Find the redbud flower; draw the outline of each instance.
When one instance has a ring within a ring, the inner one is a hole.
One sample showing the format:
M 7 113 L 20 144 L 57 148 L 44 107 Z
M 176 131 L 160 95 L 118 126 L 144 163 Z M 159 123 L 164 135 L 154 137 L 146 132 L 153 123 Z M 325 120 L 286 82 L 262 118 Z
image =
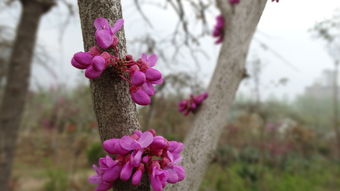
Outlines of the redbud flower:
M 235 5 L 233 4 L 237 4 L 241 1 L 239 0 L 228 0 L 230 4 Z
M 99 77 L 105 69 L 106 67 L 106 62 L 104 58 L 100 56 L 95 56 L 91 61 L 91 62 L 90 66 L 86 69 L 85 76 L 90 79 Z
M 155 94 L 155 90 L 153 86 L 154 85 L 163 83 L 163 81 L 162 74 L 156 69 L 152 68 L 156 64 L 158 57 L 154 54 L 153 54 L 149 56 L 146 54 L 142 54 L 140 59 L 135 62 L 131 62 L 134 64 L 129 68 L 131 81 L 132 87 L 131 85 L 130 91 L 131 97 L 134 102 L 140 105 L 148 105 L 152 102 L 150 96 L 153 96 Z
M 97 175 L 96 175 L 89 177 L 88 181 L 92 184 L 96 184 L 98 185 L 96 190 L 104 191 L 108 190 L 112 187 L 112 183 L 119 178 L 120 173 L 122 168 L 118 162 L 119 161 L 114 161 L 111 157 L 107 156 L 106 157 L 100 158 L 99 161 L 99 168 L 95 165 L 93 165 L 94 170 L 96 171 Z
M 175 141 L 169 141 L 163 137 L 157 135 L 155 130 L 149 130 L 145 132 L 135 131 L 131 136 L 124 136 L 119 139 L 115 138 L 104 141 L 103 148 L 111 154 L 115 154 L 115 160 L 108 156 L 99 159 L 99 167 L 94 165 L 96 175 L 90 177 L 89 182 L 93 184 L 97 184 L 96 190 L 105 191 L 109 190 L 112 186 L 113 182 L 119 179 L 125 181 L 131 180 L 132 185 L 139 185 L 145 171 L 148 175 L 151 185 L 153 191 L 162 191 L 169 182 L 173 184 L 183 180 L 185 177 L 185 170 L 179 163 L 181 162 L 182 158 L 180 154 L 183 150 L 183 144 Z
M 95 36 L 96 42 L 99 47 L 94 46 L 87 52 L 79 52 L 74 55 L 70 63 L 75 67 L 79 69 L 85 70 L 85 76 L 91 79 L 100 77 L 106 68 L 111 67 L 121 79 L 128 81 L 130 86 L 130 94 L 133 101 L 140 105 L 149 105 L 151 102 L 151 98 L 155 93 L 154 85 L 163 83 L 163 78 L 161 72 L 153 68 L 158 60 L 157 55 L 153 54 L 152 55 L 142 54 L 140 59 L 135 61 L 132 56 L 128 55 L 123 58 L 119 58 L 117 46 L 118 40 L 116 34 L 122 27 L 124 23 L 124 19 L 118 19 L 112 27 L 107 19 L 101 17 L 96 19 L 93 24 L 96 29 Z M 104 49 L 112 48 L 114 52 L 113 56 L 107 52 L 103 52 L 100 48 Z M 116 149 L 123 152 L 118 146 Z M 129 73 L 129 78 L 125 76 Z
M 195 112 L 197 109 L 208 96 L 208 94 L 209 93 L 205 92 L 197 96 L 195 96 L 191 95 L 189 99 L 186 99 L 179 102 L 178 107 L 178 111 L 184 113 L 182 114 L 187 115 L 191 112 Z
M 96 29 L 95 37 L 97 44 L 100 48 L 106 49 L 112 46 L 113 46 L 117 45 L 118 41 L 118 39 L 115 35 L 115 33 L 119 31 L 122 27 L 124 23 L 124 20 L 122 19 L 118 19 L 115 24 L 111 27 L 108 20 L 104 18 L 100 17 L 102 18 L 98 18 L 94 21 L 94 25 Z
M 79 52 L 75 54 L 74 55 L 71 61 L 71 64 L 75 67 L 79 69 L 86 69 L 91 63 L 93 57 L 90 53 L 84 52 Z
M 213 33 L 212 32 L 213 37 L 217 38 L 218 39 L 214 42 L 217 44 L 221 43 L 223 41 L 224 37 L 224 29 L 225 21 L 223 15 L 220 15 L 216 17 L 216 24 L 214 28 Z
M 75 54 L 74 55 L 71 61 L 71 64 L 75 67 L 79 69 L 85 69 L 85 75 L 86 77 L 91 79 L 99 77 L 106 68 L 107 68 L 109 59 L 112 57 L 109 53 L 105 52 L 101 53 L 96 47 L 92 47 L 88 52 L 79 52 Z
M 136 103 L 140 105 L 149 105 L 151 103 L 151 99 L 150 96 L 140 87 L 134 86 L 130 88 L 130 92 L 132 100 Z

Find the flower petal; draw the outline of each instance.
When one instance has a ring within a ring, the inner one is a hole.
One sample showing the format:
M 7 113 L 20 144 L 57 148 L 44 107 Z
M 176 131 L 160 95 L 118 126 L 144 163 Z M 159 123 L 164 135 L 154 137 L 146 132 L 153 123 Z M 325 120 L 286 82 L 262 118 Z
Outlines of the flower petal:
M 131 177 L 132 173 L 133 167 L 129 161 L 125 163 L 121 171 L 120 175 L 120 179 L 126 181 Z
M 132 184 L 135 185 L 139 185 L 141 181 L 143 171 L 142 173 L 142 170 L 137 170 L 134 174 L 132 178 Z
M 119 19 L 117 20 L 116 20 L 115 24 L 114 24 L 112 28 L 111 26 L 111 33 L 114 34 L 119 31 L 122 27 L 124 23 L 124 19 Z
M 140 165 L 142 158 L 143 150 L 137 150 L 139 151 L 135 151 L 131 156 L 131 162 L 132 166 L 137 167 Z
M 73 58 L 80 64 L 82 65 L 89 66 L 93 57 L 90 53 L 86 52 L 77 52 L 79 53 L 75 53 Z
M 112 35 L 109 30 L 97 30 L 95 34 L 95 37 L 97 45 L 101 48 L 106 49 L 110 47 L 113 43 L 113 39 L 114 40 Z
M 154 81 L 150 81 L 151 84 L 161 84 L 165 81 L 164 80 L 162 76 L 159 80 Z
M 94 70 L 99 71 L 97 72 L 101 71 L 101 72 L 105 70 L 106 66 L 106 62 L 104 58 L 100 56 L 95 56 L 92 60 L 92 65 Z
M 100 18 L 95 19 L 94 23 L 93 23 L 96 29 L 98 30 L 102 30 L 109 29 L 110 27 L 109 23 L 107 19 L 102 17 L 98 17 Z
M 76 67 L 75 68 L 81 69 L 85 69 L 89 66 L 86 65 L 83 65 L 79 63 L 78 63 L 73 57 L 71 61 L 72 66 Z
M 112 182 L 116 180 L 120 177 L 121 169 L 122 171 L 122 166 L 118 165 L 106 171 L 105 172 L 103 175 L 103 180 L 108 182 Z
M 153 96 L 155 93 L 155 89 L 151 83 L 144 83 L 142 87 L 143 89 L 149 96 Z
M 145 148 L 149 146 L 153 141 L 153 137 L 152 133 L 151 133 L 147 131 L 145 132 L 144 132 L 138 140 L 138 143 L 142 146 L 140 147 Z
M 85 76 L 88 78 L 93 79 L 99 77 L 102 73 L 104 71 L 96 71 L 93 66 L 89 66 L 86 70 L 85 72 Z
M 150 97 L 143 89 L 139 88 L 139 89 L 133 92 L 129 92 L 131 93 L 131 97 L 134 102 L 140 105 L 149 105 L 151 103 L 151 99 Z
M 153 68 L 148 68 L 145 73 L 146 79 L 149 81 L 156 81 L 161 79 L 162 78 L 162 74 L 160 73 L 161 72 Z
M 148 61 L 149 66 L 151 67 L 155 66 L 158 59 L 158 58 L 156 54 L 153 54 L 149 56 Z
M 112 138 L 114 139 L 105 140 L 103 143 L 103 147 L 105 151 L 111 154 L 123 154 L 123 155 L 128 153 L 129 151 L 122 148 L 120 144 L 120 139 L 118 139 Z
M 172 183 L 173 184 L 178 182 L 179 178 L 176 171 L 175 170 L 170 168 L 171 169 L 167 169 L 168 174 L 167 181 L 168 183 Z
M 136 71 L 132 73 L 131 79 L 131 83 L 134 85 L 139 86 L 143 84 L 146 80 L 146 77 L 144 73 L 138 70 L 136 70 Z
M 140 149 L 141 148 L 139 143 L 134 139 L 129 136 L 123 136 L 120 140 L 120 145 L 121 145 L 123 149 L 125 149 L 129 151 L 137 149 Z

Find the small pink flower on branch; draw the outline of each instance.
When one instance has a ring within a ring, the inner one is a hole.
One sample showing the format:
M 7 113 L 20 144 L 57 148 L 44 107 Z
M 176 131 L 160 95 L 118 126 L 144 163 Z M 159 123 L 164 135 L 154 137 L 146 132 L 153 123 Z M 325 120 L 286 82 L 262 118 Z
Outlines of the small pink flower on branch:
M 101 48 L 105 49 L 109 48 L 118 44 L 118 39 L 115 34 L 121 29 L 124 23 L 124 20 L 122 19 L 118 19 L 113 26 L 110 26 L 110 25 L 107 19 L 100 17 L 101 18 L 97 18 L 94 22 L 94 25 L 96 29 L 95 37 L 97 45 Z
M 192 112 L 194 113 L 208 96 L 208 93 L 206 92 L 203 93 L 197 96 L 192 95 L 191 94 L 189 99 L 186 99 L 179 102 L 178 107 L 179 112 L 182 112 L 185 116 Z
M 90 79 L 99 78 L 104 71 L 104 70 L 110 67 L 115 71 L 120 78 L 127 81 L 130 86 L 130 94 L 133 101 L 140 105 L 149 105 L 151 102 L 151 98 L 155 93 L 154 85 L 163 83 L 163 78 L 161 72 L 153 68 L 158 60 L 157 55 L 154 54 L 150 55 L 142 54 L 140 59 L 135 61 L 132 56 L 125 56 L 124 58 L 120 58 L 118 52 L 118 42 L 119 40 L 115 34 L 122 28 L 124 22 L 123 19 L 118 19 L 113 26 L 110 25 L 108 20 L 104 18 L 97 18 L 94 22 L 94 27 L 96 28 L 95 37 L 98 47 L 94 46 L 87 52 L 79 52 L 74 55 L 71 61 L 71 64 L 78 69 L 85 70 L 85 76 Z M 110 48 L 113 49 L 114 55 L 101 50 Z
M 214 28 L 213 33 L 212 32 L 213 37 L 217 38 L 218 39 L 214 42 L 217 44 L 221 43 L 224 39 L 224 34 L 225 20 L 223 16 L 224 15 L 220 15 L 216 17 L 216 24 Z
M 231 5 L 234 5 L 239 3 L 241 1 L 239 0 L 228 0 Z

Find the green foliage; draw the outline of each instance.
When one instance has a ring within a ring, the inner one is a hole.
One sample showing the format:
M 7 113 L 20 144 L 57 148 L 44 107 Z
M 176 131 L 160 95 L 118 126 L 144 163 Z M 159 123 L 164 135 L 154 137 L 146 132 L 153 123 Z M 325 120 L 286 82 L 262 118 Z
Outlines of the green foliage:
M 88 162 L 90 165 L 95 164 L 97 163 L 98 159 L 104 156 L 105 156 L 105 154 L 103 150 L 102 145 L 100 142 L 97 142 L 92 144 L 87 148 L 86 153 L 86 154 Z
M 69 185 L 68 173 L 65 171 L 61 169 L 54 168 L 50 168 L 46 170 L 47 181 L 44 186 L 44 189 L 50 191 L 66 191 Z
M 200 188 L 200 191 L 272 191 L 336 191 L 340 186 L 339 172 L 340 166 L 323 160 L 315 160 L 312 167 L 307 169 L 302 167 L 295 166 L 295 170 L 291 171 L 281 170 L 273 168 L 269 168 L 260 164 L 251 164 L 239 162 L 232 163 L 228 166 L 222 166 L 216 163 L 210 165 Z

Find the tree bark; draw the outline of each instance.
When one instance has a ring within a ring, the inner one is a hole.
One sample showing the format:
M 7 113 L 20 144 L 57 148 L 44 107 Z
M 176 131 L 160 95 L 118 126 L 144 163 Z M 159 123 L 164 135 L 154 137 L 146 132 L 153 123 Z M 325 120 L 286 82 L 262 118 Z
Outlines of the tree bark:
M 141 128 L 139 123 L 135 105 L 132 101 L 129 94 L 129 84 L 123 80 L 114 72 L 112 68 L 107 68 L 99 78 L 91 80 L 91 88 L 94 108 L 98 124 L 99 132 L 102 141 L 115 137 L 121 137 L 132 133 L 133 131 Z M 120 0 L 103 0 L 99 1 L 87 0 L 78 0 L 79 9 L 85 50 L 86 50 L 95 45 L 95 40 L 94 36 L 95 30 L 93 26 L 93 21 L 100 16 L 108 19 L 113 22 L 122 17 L 121 3 Z M 117 181 L 114 185 L 114 190 L 119 191 L 129 191 L 136 190 L 145 191 L 150 190 L 150 188 L 147 177 L 145 175 L 140 186 L 134 186 L 129 182 Z M 126 56 L 126 43 L 124 31 L 122 30 L 118 32 L 119 42 L 119 56 Z
M 218 4 L 226 20 L 225 29 L 225 35 L 220 52 L 217 65 L 208 89 L 209 97 L 202 106 L 200 110 L 196 113 L 192 128 L 185 140 L 185 148 L 183 160 L 183 164 L 186 170 L 186 179 L 180 183 L 169 188 L 168 190 L 187 191 L 193 191 L 198 190 L 202 179 L 216 149 L 218 141 L 227 122 L 227 116 L 228 110 L 234 98 L 236 92 L 241 81 L 245 75 L 245 63 L 250 43 L 265 6 L 267 0 L 243 0 L 232 8 L 225 0 L 219 0 Z
M 22 5 L 22 12 L 19 24 L 17 28 L 15 40 L 9 63 L 7 77 L 7 83 L 5 89 L 4 95 L 0 109 L 0 128 L 1 132 L 0 139 L 0 190 L 5 191 L 9 190 L 9 180 L 11 173 L 12 162 L 14 156 L 17 138 L 26 100 L 26 96 L 28 91 L 29 85 L 31 66 L 32 60 L 40 18 L 46 12 L 54 5 L 52 0 L 21 0 Z

